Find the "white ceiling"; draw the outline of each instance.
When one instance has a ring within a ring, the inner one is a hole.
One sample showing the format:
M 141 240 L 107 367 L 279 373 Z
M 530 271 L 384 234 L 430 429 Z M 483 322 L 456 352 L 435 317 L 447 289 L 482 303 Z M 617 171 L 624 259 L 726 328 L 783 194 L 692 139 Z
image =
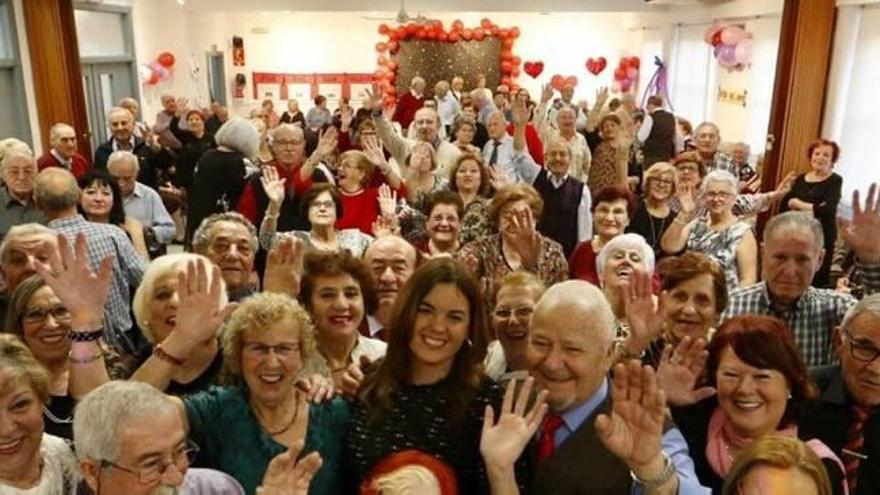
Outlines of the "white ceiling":
M 711 5 L 726 2 L 724 0 L 530 0 L 405 0 L 406 10 L 411 14 L 422 12 L 627 12 L 660 12 L 667 11 L 671 5 L 680 6 Z M 183 0 L 186 10 L 207 12 L 216 11 L 353 11 L 396 12 L 401 8 L 399 0 L 333 0 Z

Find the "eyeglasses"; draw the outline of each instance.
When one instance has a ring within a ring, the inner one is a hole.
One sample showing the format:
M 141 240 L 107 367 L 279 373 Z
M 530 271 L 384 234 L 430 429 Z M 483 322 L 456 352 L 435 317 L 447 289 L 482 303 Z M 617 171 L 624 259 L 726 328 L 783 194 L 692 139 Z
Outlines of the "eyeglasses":
M 719 199 L 725 200 L 730 199 L 733 195 L 732 193 L 723 191 L 712 191 L 704 193 L 705 197 L 710 200 Z
M 319 209 L 323 208 L 328 209 L 334 209 L 335 205 L 334 201 L 330 200 L 325 201 L 313 201 L 310 206 L 312 208 Z
M 274 140 L 272 144 L 275 146 L 280 147 L 294 147 L 302 143 L 300 142 L 302 141 L 292 141 L 278 140 Z
M 49 308 L 36 308 L 26 311 L 23 316 L 24 322 L 37 325 L 45 323 L 50 315 L 57 321 L 65 322 L 70 321 L 71 315 L 67 308 L 61 305 L 59 305 Z
M 504 320 L 509 319 L 512 315 L 521 320 L 529 318 L 533 313 L 533 307 L 529 306 L 523 306 L 514 309 L 502 307 L 496 308 L 493 313 L 494 317 Z
M 268 357 L 270 350 L 280 357 L 291 357 L 299 352 L 300 346 L 299 342 L 288 342 L 275 345 L 268 345 L 256 342 L 243 343 L 243 353 L 247 354 L 254 357 L 263 358 Z
M 849 331 L 845 329 L 844 333 L 849 341 L 851 356 L 857 360 L 867 363 L 871 363 L 880 356 L 880 349 L 877 348 L 871 345 L 865 345 L 861 343 L 857 343 L 853 338 Z
M 652 178 L 651 183 L 662 186 L 669 186 L 673 184 L 674 182 L 673 180 L 669 179 Z
M 186 446 L 172 453 L 170 462 L 167 462 L 165 457 L 149 463 L 138 468 L 127 468 L 106 460 L 101 461 L 102 467 L 109 466 L 137 477 L 140 483 L 146 485 L 152 485 L 158 482 L 162 477 L 169 466 L 173 465 L 182 473 L 193 463 L 199 450 L 198 446 L 188 441 Z

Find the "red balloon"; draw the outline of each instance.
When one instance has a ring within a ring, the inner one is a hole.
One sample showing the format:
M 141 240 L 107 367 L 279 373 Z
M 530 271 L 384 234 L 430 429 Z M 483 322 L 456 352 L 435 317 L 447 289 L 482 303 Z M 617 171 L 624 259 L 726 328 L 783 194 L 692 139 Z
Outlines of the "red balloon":
M 627 79 L 626 69 L 625 69 L 621 67 L 616 68 L 614 74 L 614 79 L 617 80 L 621 81 Z
M 509 30 L 505 29 L 501 29 L 499 32 L 499 37 L 503 39 L 509 38 L 508 37 L 510 33 Z
M 502 40 L 502 48 L 505 49 L 509 50 L 511 49 L 513 44 L 513 40 L 509 38 L 505 38 L 503 39 Z
M 484 18 L 482 19 L 481 20 L 481 26 L 485 29 L 491 27 L 492 23 L 488 18 Z
M 511 86 L 512 82 L 511 78 L 509 77 L 503 77 L 501 81 L 503 85 L 507 86 L 508 88 Z
M 490 28 L 490 32 L 492 36 L 498 37 L 500 34 L 500 29 L 498 26 L 494 26 L 494 25 Z
M 521 72 L 520 73 L 520 69 L 516 67 L 515 66 L 511 72 L 511 75 L 515 78 L 519 77 Z
M 469 41 L 472 39 L 473 35 L 473 31 L 470 29 L 464 29 L 462 32 L 462 39 Z
M 378 29 L 378 33 L 383 35 L 388 34 L 388 33 L 390 29 L 388 25 L 384 23 L 380 24 Z
M 169 52 L 163 52 L 158 55 L 157 60 L 159 64 L 166 68 L 171 68 L 175 63 L 175 58 L 173 54 Z
M 460 37 L 458 33 L 457 32 L 453 32 L 448 35 L 448 39 L 449 41 L 454 43 L 459 41 Z
M 520 30 L 518 27 L 514 27 L 510 29 L 509 33 L 511 38 L 517 38 L 521 35 Z
M 147 85 L 155 85 L 158 83 L 160 79 L 159 75 L 155 72 L 153 72 L 150 77 L 146 82 Z
M 388 46 L 385 42 L 380 42 L 375 45 L 375 47 L 376 51 L 381 52 L 383 52 L 387 50 Z
M 392 41 L 387 44 L 387 45 L 388 50 L 393 54 L 394 52 L 395 54 L 399 47 L 399 45 L 396 41 Z
M 386 65 L 388 69 L 393 71 L 397 69 L 397 63 L 392 60 L 388 60 L 387 64 Z
M 437 39 L 442 42 L 447 42 L 449 39 L 449 34 L 448 34 L 445 32 L 441 32 L 437 34 Z
M 526 61 L 524 65 L 524 70 L 529 76 L 533 78 L 537 78 L 543 71 L 544 65 L 543 61 Z
M 509 50 L 503 50 L 501 53 L 501 58 L 506 61 L 512 61 L 513 56 L 511 51 Z
M 560 91 L 565 83 L 565 77 L 559 74 L 556 74 L 552 76 L 550 83 L 552 87 L 558 91 Z
M 380 66 L 386 66 L 388 63 L 388 58 L 383 55 L 384 56 L 379 56 L 377 60 L 377 64 Z
M 485 31 L 481 28 L 477 28 L 473 30 L 473 35 L 474 39 L 478 41 L 482 41 L 485 37 L 486 36 Z
M 407 33 L 407 29 L 403 26 L 397 27 L 396 34 L 398 38 L 399 39 L 404 39 Z
M 713 34 L 711 39 L 711 43 L 713 47 L 716 47 L 722 44 L 722 42 L 721 35 L 723 30 L 718 30 Z
M 519 66 L 521 63 L 521 58 L 517 56 L 513 56 L 511 59 L 511 63 L 515 66 Z
M 419 27 L 415 24 L 410 24 L 406 26 L 406 33 L 410 35 L 412 35 L 416 33 L 419 29 Z
M 416 31 L 415 35 L 417 39 L 425 39 L 426 35 L 427 35 L 427 31 L 421 29 L 417 31 Z
M 460 20 L 455 20 L 452 25 L 452 29 L 455 31 L 459 31 L 463 30 L 464 26 L 463 22 Z
M 506 73 L 510 73 L 511 72 L 513 67 L 511 63 L 510 62 L 505 60 L 506 61 L 502 61 L 501 66 L 501 68 L 502 72 Z
M 565 83 L 566 85 L 575 86 L 578 84 L 578 78 L 575 76 L 570 76 L 566 78 L 565 79 Z
M 640 68 L 640 59 L 637 57 L 631 57 L 629 61 L 629 65 L 633 68 L 638 69 Z

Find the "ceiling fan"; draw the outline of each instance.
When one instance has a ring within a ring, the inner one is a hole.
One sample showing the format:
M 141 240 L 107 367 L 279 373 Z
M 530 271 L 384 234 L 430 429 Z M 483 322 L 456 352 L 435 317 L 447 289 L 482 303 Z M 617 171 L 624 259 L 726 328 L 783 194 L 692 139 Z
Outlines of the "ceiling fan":
M 361 16 L 367 20 L 390 21 L 394 21 L 400 24 L 404 24 L 412 21 L 418 24 L 431 24 L 434 20 L 428 18 L 420 13 L 414 17 L 407 12 L 405 6 L 405 0 L 401 0 L 400 4 L 400 8 L 395 17 Z

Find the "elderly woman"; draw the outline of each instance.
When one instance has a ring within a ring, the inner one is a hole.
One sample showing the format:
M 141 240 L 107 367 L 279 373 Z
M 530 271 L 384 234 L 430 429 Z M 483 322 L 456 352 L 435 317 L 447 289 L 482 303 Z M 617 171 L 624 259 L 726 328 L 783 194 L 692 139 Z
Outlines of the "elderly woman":
M 398 452 L 414 448 L 431 455 L 448 464 L 456 474 L 461 493 L 489 493 L 489 480 L 481 458 L 480 436 L 483 429 L 483 410 L 491 404 L 497 412 L 501 397 L 501 389 L 482 373 L 482 362 L 486 355 L 487 328 L 480 290 L 476 282 L 462 266 L 453 260 L 437 259 L 428 262 L 418 269 L 408 281 L 395 305 L 387 355 L 374 373 L 368 375 L 355 402 L 345 455 L 352 463 L 356 479 L 359 485 L 383 459 Z M 516 468 L 507 465 L 510 473 L 520 473 L 525 464 L 518 462 Z M 520 457 L 517 451 L 509 459 Z
M 494 297 L 494 308 L 491 314 L 491 325 L 497 340 L 490 342 L 487 352 L 486 365 L 486 375 L 500 383 L 513 379 L 525 379 L 528 375 L 528 368 L 526 360 L 526 351 L 529 334 L 529 325 L 534 306 L 545 290 L 545 285 L 533 274 L 523 271 L 511 272 L 501 279 Z
M 237 205 L 246 184 L 246 172 L 249 159 L 257 154 L 259 143 L 259 135 L 255 127 L 245 119 L 233 118 L 225 123 L 216 134 L 215 138 L 219 148 L 205 152 L 199 160 L 194 173 L 193 188 L 188 200 L 187 235 L 187 246 L 191 245 L 193 232 L 198 228 L 203 219 L 213 214 L 232 210 Z
M 309 129 L 316 130 L 332 122 L 332 114 L 326 106 L 327 98 L 322 95 L 317 95 L 314 99 L 315 106 L 309 110 L 305 118 L 306 125 Z
M 266 122 L 267 120 L 266 114 L 261 111 L 257 116 L 253 115 L 249 121 L 258 132 L 259 139 L 259 143 L 257 151 L 253 157 L 253 161 L 256 166 L 259 166 L 271 163 L 275 159 L 273 151 L 270 143 L 269 128 Z
M 570 278 L 584 280 L 599 286 L 599 273 L 596 268 L 596 256 L 608 242 L 619 235 L 623 234 L 631 219 L 635 208 L 635 198 L 626 186 L 611 186 L 601 189 L 592 199 L 592 211 L 594 226 L 594 236 L 592 240 L 582 242 L 576 247 L 569 260 Z
M 0 493 L 23 494 L 27 493 L 59 495 L 71 493 L 80 478 L 74 454 L 64 439 L 45 433 L 42 409 L 50 400 L 50 379 L 45 369 L 34 357 L 25 345 L 16 336 L 0 334 L 0 426 L 0 447 Z
M 336 229 L 335 224 L 343 214 L 342 196 L 335 187 L 327 183 L 316 183 L 302 196 L 301 205 L 307 216 L 310 227 L 309 231 L 298 230 L 279 233 L 275 232 L 273 223 L 263 222 L 260 231 L 260 244 L 267 251 L 271 249 L 279 238 L 286 235 L 294 235 L 304 241 L 307 249 L 324 252 L 336 252 L 347 251 L 356 257 L 361 257 L 374 238 L 357 229 Z M 278 205 L 283 197 L 283 181 L 273 180 L 270 172 L 266 189 L 272 205 Z
M 234 477 L 244 488 L 246 493 L 253 493 L 273 457 L 302 442 L 306 451 L 319 451 L 324 466 L 312 481 L 310 493 L 339 493 L 341 489 L 339 473 L 343 438 L 349 416 L 348 406 L 340 399 L 318 405 L 309 405 L 306 396 L 295 387 L 296 380 L 315 351 L 314 331 L 307 312 L 285 294 L 261 293 L 246 299 L 226 318 L 229 310 L 222 306 L 222 280 L 216 267 L 209 271 L 207 262 L 201 261 L 187 263 L 186 272 L 176 275 L 179 283 L 172 299 L 188 311 L 172 314 L 169 307 L 163 323 L 173 329 L 158 346 L 144 367 L 151 365 L 151 377 L 145 377 L 143 367 L 134 378 L 156 384 L 156 378 L 167 381 L 175 371 L 190 363 L 205 348 L 214 346 L 220 326 L 225 322 L 222 338 L 224 387 L 215 387 L 175 400 L 185 412 L 191 440 L 201 447 L 200 462 L 203 466 L 223 471 Z
M 732 208 L 737 192 L 738 183 L 736 178 L 727 171 L 717 170 L 708 174 L 703 181 L 700 192 L 701 196 L 705 198 L 708 211 L 708 218 L 698 218 L 688 221 L 697 205 L 689 199 L 681 201 L 681 210 L 661 240 L 662 250 L 668 254 L 676 254 L 685 249 L 704 253 L 718 262 L 724 269 L 728 290 L 751 285 L 757 281 L 757 243 L 750 226 L 741 220 L 733 213 Z
M 647 274 L 653 274 L 655 260 L 653 252 L 644 239 L 639 234 L 622 234 L 609 241 L 598 254 L 596 260 L 597 273 L 599 274 L 599 284 L 611 308 L 619 323 L 618 331 L 621 337 L 629 334 L 629 325 L 627 321 L 626 300 L 630 295 L 629 288 L 633 281 L 637 270 Z
M 290 98 L 287 102 L 287 110 L 282 115 L 280 119 L 280 123 L 297 125 L 301 128 L 305 128 L 305 118 L 299 107 L 299 102 L 294 98 Z
M 489 217 L 500 233 L 488 235 L 464 246 L 459 253 L 459 258 L 481 282 L 487 294 L 491 294 L 495 286 L 506 274 L 520 269 L 535 273 L 543 283 L 548 286 L 566 279 L 568 268 L 560 244 L 540 234 L 536 228 L 536 219 L 540 218 L 543 208 L 543 200 L 533 187 L 525 184 L 515 184 L 500 188 L 490 202 Z
M 302 304 L 308 311 L 315 326 L 317 349 L 322 358 L 318 371 L 332 378 L 335 386 L 341 390 L 343 374 L 352 363 L 360 364 L 363 359 L 373 362 L 385 356 L 386 344 L 380 340 L 362 336 L 358 331 L 367 314 L 372 314 L 377 304 L 377 297 L 368 267 L 346 250 L 338 253 L 312 253 L 306 256 L 299 298 Z
M 820 138 L 809 146 L 807 154 L 810 161 L 810 170 L 797 176 L 789 193 L 784 196 L 780 204 L 780 213 L 791 210 L 804 211 L 811 214 L 820 221 L 823 230 L 825 255 L 821 266 L 813 279 L 813 285 L 822 288 L 830 288 L 830 269 L 837 233 L 836 223 L 837 207 L 840 201 L 843 178 L 832 171 L 840 155 L 840 149 L 836 142 Z
M 81 177 L 78 182 L 81 193 L 78 211 L 90 222 L 113 224 L 123 229 L 131 241 L 135 251 L 145 259 L 149 259 L 149 254 L 144 234 L 144 225 L 132 216 L 126 215 L 124 207 L 122 194 L 116 178 L 111 175 L 107 170 L 96 169 L 88 172 Z
M 663 235 L 670 225 L 675 217 L 671 212 L 668 203 L 675 192 L 675 168 L 667 162 L 656 162 L 644 173 L 644 182 L 645 194 L 638 204 L 626 231 L 638 234 L 645 238 L 654 251 L 656 257 L 660 258 L 663 254 L 660 244 Z
M 592 154 L 592 159 L 587 180 L 587 184 L 594 199 L 602 188 L 615 185 L 626 186 L 627 182 L 627 165 L 629 157 L 629 149 L 620 144 L 621 120 L 617 115 L 610 114 L 603 117 L 598 126 L 602 140 L 596 147 Z
M 451 170 L 449 186 L 450 190 L 459 194 L 464 205 L 464 213 L 461 220 L 460 244 L 464 245 L 484 236 L 491 234 L 494 229 L 490 223 L 488 209 L 489 202 L 488 198 L 492 185 L 492 181 L 490 173 L 483 162 L 481 155 L 464 153 L 456 162 Z
M 665 393 L 675 421 L 685 437 L 701 484 L 718 491 L 730 473 L 738 455 L 760 438 L 771 434 L 798 437 L 797 419 L 802 402 L 815 398 L 817 393 L 788 328 L 782 321 L 768 316 L 743 315 L 727 320 L 717 331 L 708 346 L 708 359 L 698 346 L 679 346 L 674 353 L 666 351 L 657 372 L 658 383 Z M 823 460 L 836 493 L 842 493 L 843 469 L 839 459 L 819 440 L 811 440 L 810 446 Z M 706 364 L 705 383 L 700 383 L 702 363 Z
M 352 150 L 344 152 L 339 158 L 338 181 L 338 186 L 342 200 L 342 214 L 337 220 L 335 225 L 336 229 L 357 228 L 366 234 L 372 233 L 373 223 L 380 214 L 379 194 L 381 188 L 371 186 L 374 171 L 378 168 L 385 176 L 392 189 L 405 193 L 406 189 L 402 181 L 393 168 L 389 165 L 377 143 L 371 142 L 366 152 Z
M 454 120 L 451 132 L 450 141 L 465 153 L 478 153 L 481 151 L 474 144 L 474 139 L 477 129 L 475 120 L 463 115 L 461 115 Z
M 425 210 L 427 214 L 426 228 L 428 239 L 416 246 L 426 258 L 432 258 L 444 256 L 450 256 L 455 257 L 460 247 L 461 220 L 464 215 L 464 207 L 461 197 L 454 192 L 447 190 L 439 190 L 429 195 L 426 199 Z
M 193 251 L 208 258 L 214 265 L 220 268 L 229 300 L 238 301 L 254 293 L 253 270 L 258 244 L 256 229 L 244 216 L 236 212 L 215 213 L 204 220 L 193 236 Z
M 171 121 L 169 128 L 174 135 L 181 143 L 181 148 L 177 151 L 176 170 L 174 183 L 177 187 L 181 187 L 188 191 L 192 189 L 193 176 L 196 165 L 203 154 L 207 151 L 218 147 L 214 137 L 205 130 L 205 119 L 201 111 L 196 109 L 180 108 L 175 116 Z M 181 128 L 181 117 L 186 124 Z
M 447 188 L 448 182 L 445 177 L 436 174 L 437 165 L 436 154 L 433 147 L 430 143 L 420 141 L 413 146 L 406 162 L 407 201 L 414 207 L 423 211 L 427 195 L 435 191 Z
M 795 438 L 778 435 L 766 435 L 755 441 L 739 455 L 724 484 L 721 495 L 753 494 L 758 495 L 775 495 L 783 487 L 787 487 L 787 493 L 796 493 L 806 495 L 832 495 L 832 491 L 827 471 L 819 457 L 810 449 L 809 445 Z
M 144 337 L 155 349 L 152 356 L 134 374 L 133 379 L 147 382 L 172 395 L 183 396 L 203 391 L 216 382 L 222 366 L 223 358 L 218 337 L 220 326 L 216 327 L 213 334 L 194 342 L 185 359 L 181 357 L 175 367 L 175 354 L 164 352 L 165 341 L 179 339 L 189 334 L 190 329 L 178 326 L 180 302 L 180 278 L 185 274 L 189 263 L 204 263 L 210 267 L 209 260 L 202 255 L 187 253 L 174 253 L 159 257 L 150 263 L 134 296 L 132 306 L 136 322 Z M 228 301 L 222 277 L 217 282 L 220 288 L 216 303 L 222 308 Z M 206 275 L 208 284 L 217 271 L 209 271 Z

